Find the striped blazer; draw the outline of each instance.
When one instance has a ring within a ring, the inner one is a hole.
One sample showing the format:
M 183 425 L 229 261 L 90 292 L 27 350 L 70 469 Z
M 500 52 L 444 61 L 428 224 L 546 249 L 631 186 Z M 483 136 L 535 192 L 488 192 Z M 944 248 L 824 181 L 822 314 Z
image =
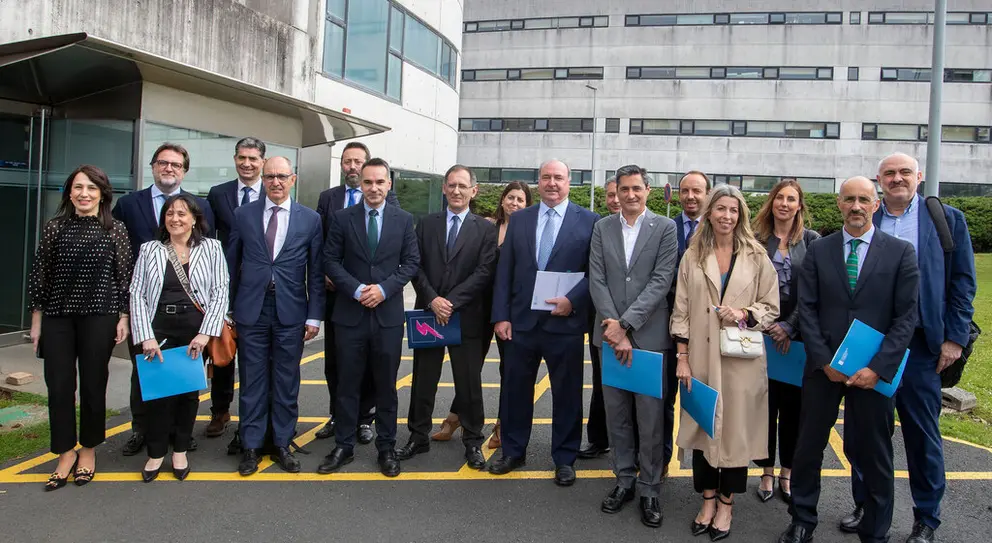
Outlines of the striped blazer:
M 193 298 L 206 311 L 199 332 L 212 337 L 220 337 L 229 302 L 229 273 L 221 242 L 214 239 L 204 238 L 191 250 L 188 275 Z M 156 240 L 142 244 L 135 266 L 130 287 L 131 332 L 135 345 L 155 337 L 151 324 L 158 308 L 167 266 L 170 266 L 166 245 Z

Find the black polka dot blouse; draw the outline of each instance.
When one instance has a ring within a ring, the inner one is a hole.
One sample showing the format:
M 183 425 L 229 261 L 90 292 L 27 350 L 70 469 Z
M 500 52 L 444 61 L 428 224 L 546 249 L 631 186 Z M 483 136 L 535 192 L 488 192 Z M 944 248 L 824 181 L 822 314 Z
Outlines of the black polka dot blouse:
M 99 219 L 93 216 L 80 217 L 74 214 L 68 217 L 54 219 L 45 224 L 28 284 L 31 311 L 42 311 L 48 316 L 99 315 L 129 312 L 129 288 L 133 264 L 133 256 L 126 228 L 121 221 L 114 220 L 111 230 L 104 229 Z

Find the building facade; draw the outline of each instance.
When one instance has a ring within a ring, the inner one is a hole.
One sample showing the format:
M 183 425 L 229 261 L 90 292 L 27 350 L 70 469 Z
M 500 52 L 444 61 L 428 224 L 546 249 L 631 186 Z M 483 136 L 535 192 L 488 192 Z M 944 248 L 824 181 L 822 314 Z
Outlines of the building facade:
M 692 169 L 706 171 L 718 183 L 730 183 L 748 191 L 765 192 L 783 177 L 797 178 L 808 192 L 832 192 L 847 176 L 875 174 L 880 157 L 899 150 L 917 157 L 925 170 L 933 12 L 932 0 L 870 1 L 767 0 L 763 2 L 707 0 L 593 2 L 589 0 L 466 0 L 458 161 L 477 168 L 481 178 L 496 182 L 536 179 L 536 166 L 549 157 L 561 158 L 573 168 L 573 182 L 603 182 L 620 164 L 637 163 L 651 171 L 654 185 L 677 184 L 681 174 Z M 981 0 L 954 1 L 947 19 L 944 84 L 941 195 L 992 194 L 992 144 L 992 6 Z

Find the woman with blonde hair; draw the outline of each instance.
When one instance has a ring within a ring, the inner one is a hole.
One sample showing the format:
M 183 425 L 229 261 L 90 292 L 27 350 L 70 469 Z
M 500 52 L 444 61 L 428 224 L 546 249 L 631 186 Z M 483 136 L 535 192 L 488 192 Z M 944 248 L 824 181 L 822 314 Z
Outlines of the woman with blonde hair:
M 743 358 L 722 355 L 720 342 L 721 328 L 728 327 L 763 330 L 772 324 L 779 315 L 778 279 L 764 248 L 759 244 L 751 231 L 748 207 L 740 191 L 730 185 L 721 185 L 712 190 L 696 232 L 684 256 L 678 272 L 675 304 L 671 320 L 671 332 L 676 341 L 677 378 L 691 393 L 692 377 L 714 389 L 719 393 L 712 439 L 690 416 L 682 416 L 677 442 L 682 451 L 691 451 L 694 487 L 703 497 L 702 508 L 691 525 L 693 536 L 708 533 L 713 542 L 729 537 L 732 516 L 733 495 L 746 490 L 747 468 L 750 462 L 767 457 L 768 393 L 765 357 Z

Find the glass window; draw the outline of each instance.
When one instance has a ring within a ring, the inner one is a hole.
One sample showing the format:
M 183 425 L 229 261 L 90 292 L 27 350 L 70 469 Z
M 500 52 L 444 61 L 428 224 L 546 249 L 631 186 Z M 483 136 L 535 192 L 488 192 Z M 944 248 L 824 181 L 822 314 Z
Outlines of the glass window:
M 535 127 L 535 123 L 534 119 L 505 119 L 504 121 L 503 130 L 511 132 L 525 132 L 534 131 Z
M 568 69 L 568 79 L 603 79 L 603 67 L 577 67 Z
M 697 135 L 706 135 L 727 136 L 731 135 L 731 121 L 695 121 L 694 134 Z
M 459 120 L 459 131 L 473 131 L 473 119 L 463 119 L 465 118 Z
M 529 68 L 527 69 L 521 69 L 520 78 L 524 80 L 547 80 L 554 79 L 555 73 L 556 71 L 552 68 Z
M 779 73 L 779 68 L 765 68 L 763 71 L 763 78 L 768 79 L 778 79 Z
M 793 67 L 781 67 L 779 70 L 779 79 L 788 80 L 812 80 L 817 78 L 818 71 L 817 68 Z
M 557 79 L 567 79 L 568 77 L 568 69 L 562 68 L 558 69 L 554 69 L 554 78 Z
M 583 119 L 549 119 L 548 130 L 555 132 L 583 132 Z
M 537 119 L 535 122 L 535 130 L 540 131 L 547 131 L 549 127 L 549 123 L 548 119 Z
M 869 12 L 868 23 L 871 24 L 885 24 L 885 14 L 878 12 Z
M 782 122 L 751 121 L 747 123 L 747 135 L 759 137 L 786 137 L 786 123 Z
M 715 67 L 710 69 L 710 78 L 715 79 L 722 79 L 727 77 L 727 68 L 721 67 Z
M 677 15 L 643 15 L 636 17 L 639 22 L 634 24 L 638 24 L 641 26 L 664 26 L 677 24 Z
M 721 14 L 715 14 L 714 19 L 715 24 L 721 25 L 725 25 L 730 23 L 730 15 L 725 13 Z
M 628 67 L 626 71 L 626 75 L 627 79 L 637 79 L 641 78 L 641 68 L 635 67 Z
M 826 132 L 825 137 L 831 139 L 835 139 L 839 138 L 840 127 L 840 123 L 826 123 Z
M 507 183 L 514 181 L 520 181 L 533 184 L 537 179 L 537 169 L 502 168 L 501 173 L 500 182 Z
M 594 119 L 581 119 L 581 132 L 595 132 L 594 127 Z
M 605 125 L 605 132 L 610 133 L 620 133 L 620 118 L 607 118 Z
M 327 15 L 332 16 L 342 21 L 345 21 L 345 16 L 346 0 L 327 0 L 326 9 Z
M 769 22 L 772 24 L 782 24 L 786 22 L 786 14 L 782 13 L 771 13 L 769 17 Z
M 632 134 L 639 134 L 643 132 L 643 120 L 638 120 L 632 119 L 630 123 L 629 132 Z
M 824 24 L 827 20 L 827 14 L 823 13 L 789 13 L 784 15 L 788 24 Z
M 730 13 L 730 24 L 740 25 L 755 24 L 768 24 L 769 20 L 769 13 Z
M 882 68 L 880 77 L 882 81 L 889 80 L 896 80 L 898 76 L 897 70 L 889 68 Z
M 747 135 L 747 123 L 744 121 L 733 121 L 732 126 L 732 134 L 736 136 L 742 136 Z
M 899 68 L 897 71 L 897 75 L 896 79 L 900 81 L 930 81 L 930 68 Z
M 707 67 L 676 67 L 676 78 L 681 79 L 706 79 L 710 78 L 710 69 Z
M 399 101 L 401 97 L 402 77 L 402 70 L 403 62 L 399 57 L 391 53 L 388 60 L 388 75 L 386 95 Z
M 851 11 L 849 17 L 849 23 L 853 25 L 861 25 L 861 11 Z
M 971 143 L 976 142 L 977 131 L 976 131 L 975 127 L 957 126 L 943 126 L 941 140 L 945 142 L 962 142 Z
M 968 13 L 956 12 L 958 13 L 946 13 L 946 24 L 951 25 L 965 25 L 970 24 L 970 18 Z
M 842 24 L 842 12 L 830 12 L 826 14 L 826 22 L 829 24 Z
M 564 18 L 558 18 L 558 28 L 575 28 L 579 27 L 579 17 L 568 17 Z
M 524 21 L 524 29 L 549 29 L 554 27 L 554 19 L 546 18 L 541 18 L 539 19 L 528 19 Z
M 488 81 L 505 80 L 507 77 L 507 71 L 500 69 L 498 70 L 474 70 L 474 81 Z
M 867 123 L 862 125 L 862 140 L 873 140 L 877 139 L 877 124 L 869 124 Z
M 802 189 L 807 193 L 831 193 L 835 192 L 835 180 L 831 178 L 805 178 L 801 177 L 796 179 Z
M 430 29 L 412 17 L 406 17 L 404 37 L 404 53 L 407 60 L 427 69 L 433 73 L 438 73 L 438 60 L 440 41 L 437 35 Z
M 796 138 L 823 138 L 825 135 L 825 123 L 795 122 L 787 122 L 785 125 L 785 137 Z
M 521 71 L 518 69 L 511 69 L 507 71 L 507 79 L 510 80 L 519 80 L 521 77 Z
M 742 190 L 757 192 L 770 192 L 773 187 L 780 181 L 780 177 L 766 176 L 742 176 L 741 185 Z
M 817 68 L 817 79 L 824 80 L 833 80 L 833 68 Z
M 391 9 L 390 29 L 389 42 L 391 50 L 395 51 L 401 54 L 403 53 L 403 39 L 404 17 L 404 13 L 395 7 Z
M 625 17 L 625 26 L 640 26 L 640 20 L 639 16 L 633 16 L 629 15 Z
M 511 30 L 520 30 L 524 29 L 524 21 L 522 20 L 514 20 L 512 21 L 511 22 Z
M 848 81 L 857 81 L 859 78 L 859 67 L 848 67 Z
M 490 122 L 490 130 L 495 131 L 503 131 L 503 119 L 491 119 Z
M 763 77 L 764 69 L 757 67 L 728 67 L 726 70 L 726 78 L 731 79 L 760 79 Z
M 504 31 L 510 29 L 510 21 L 506 20 L 500 21 L 486 21 L 478 22 L 478 31 L 482 32 L 493 31 Z
M 462 73 L 462 80 L 465 81 L 474 81 L 475 79 L 475 71 L 469 70 L 464 70 Z
M 971 13 L 969 17 L 969 22 L 972 24 L 986 24 L 988 19 L 986 13 Z
M 390 5 L 387 0 L 349 0 L 348 7 L 347 43 L 344 78 L 380 93 L 385 93 L 387 28 Z
M 595 16 L 594 26 L 599 27 L 607 27 L 609 24 L 609 16 Z
M 639 77 L 643 79 L 672 79 L 676 77 L 676 69 L 673 67 L 644 67 L 639 69 Z
M 685 135 L 692 135 L 694 131 L 694 122 L 689 120 L 682 120 L 681 123 L 680 134 Z
M 884 14 L 884 20 L 885 24 L 928 24 L 932 15 L 924 12 L 888 12 Z
M 649 119 L 642 120 L 641 129 L 641 133 L 656 135 L 678 135 L 680 127 L 679 120 Z
M 342 75 L 344 56 L 344 43 L 345 33 L 344 28 L 328 20 L 325 22 L 323 52 L 323 72 L 339 77 L 343 76 Z
M 581 17 L 579 21 L 579 26 L 582 27 L 592 27 L 594 23 L 594 21 L 593 17 Z
M 571 172 L 570 185 L 577 185 L 586 184 L 590 183 L 592 178 L 591 171 L 585 170 L 572 170 Z
M 976 130 L 976 141 L 980 142 L 989 143 L 990 141 L 990 134 L 992 134 L 992 130 L 990 130 L 990 127 L 978 127 Z
M 884 140 L 915 141 L 919 140 L 919 131 L 917 125 L 880 124 L 877 127 L 877 139 Z
M 472 32 L 477 32 L 479 28 L 479 27 L 478 23 L 471 22 L 469 23 L 465 23 L 465 32 L 471 33 Z
M 681 14 L 676 16 L 678 25 L 712 25 L 714 19 L 712 14 Z

